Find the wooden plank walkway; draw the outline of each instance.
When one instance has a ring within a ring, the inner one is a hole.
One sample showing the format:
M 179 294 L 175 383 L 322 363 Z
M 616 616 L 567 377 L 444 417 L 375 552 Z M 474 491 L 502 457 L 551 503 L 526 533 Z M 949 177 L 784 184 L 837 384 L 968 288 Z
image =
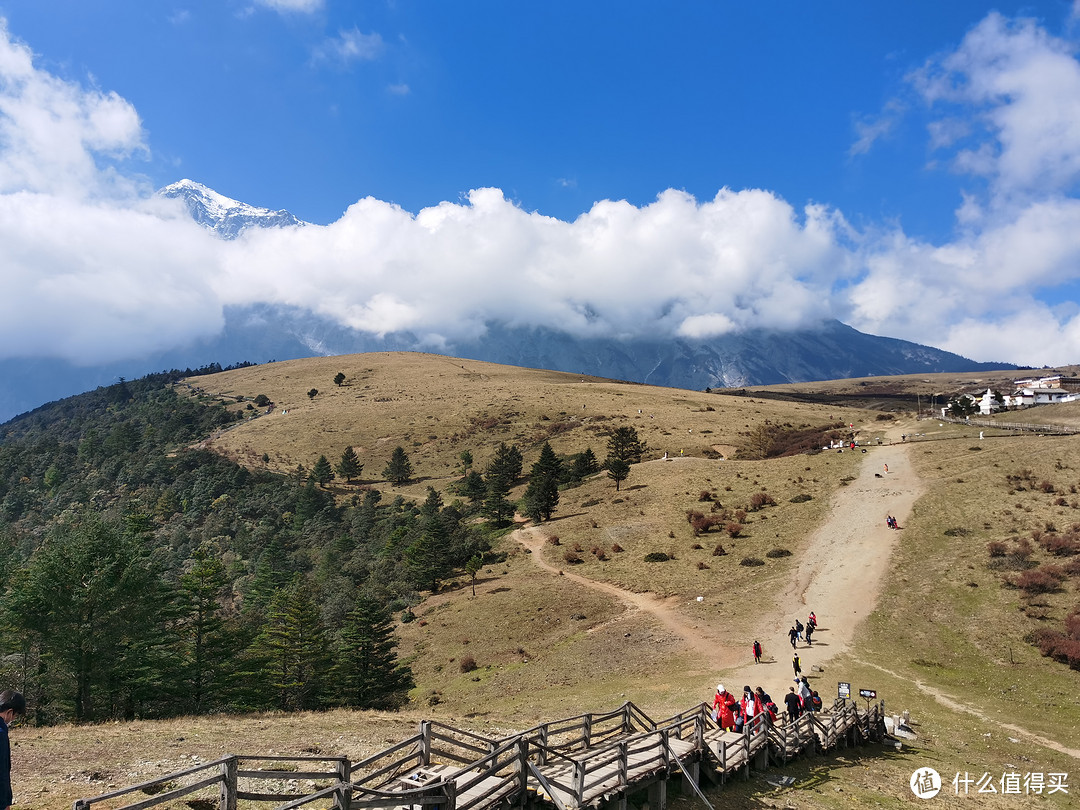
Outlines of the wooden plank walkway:
M 735 773 L 782 764 L 805 752 L 827 751 L 839 745 L 878 737 L 884 712 L 883 704 L 865 712 L 839 700 L 828 712 L 804 715 L 794 722 L 759 723 L 739 734 L 719 729 L 705 703 L 656 723 L 630 702 L 606 714 L 587 714 L 548 723 L 498 740 L 431 721 L 422 721 L 419 733 L 355 764 L 337 757 L 320 760 L 333 763 L 333 769 L 305 772 L 238 768 L 239 761 L 275 760 L 308 763 L 318 758 L 232 756 L 140 785 L 76 802 L 73 810 L 142 810 L 185 795 L 217 791 L 219 810 L 237 810 L 237 800 L 275 802 L 278 810 L 315 806 L 349 810 L 501 810 L 514 806 L 575 810 L 612 804 L 625 809 L 628 796 L 648 788 L 653 810 L 665 810 L 667 780 L 678 775 L 697 792 L 700 775 L 722 783 Z M 307 795 L 258 792 L 243 785 L 261 780 L 280 785 L 284 774 L 291 779 L 303 776 L 324 782 Z M 118 806 L 111 800 L 135 793 L 135 802 Z M 156 784 L 170 786 L 166 792 L 154 796 Z

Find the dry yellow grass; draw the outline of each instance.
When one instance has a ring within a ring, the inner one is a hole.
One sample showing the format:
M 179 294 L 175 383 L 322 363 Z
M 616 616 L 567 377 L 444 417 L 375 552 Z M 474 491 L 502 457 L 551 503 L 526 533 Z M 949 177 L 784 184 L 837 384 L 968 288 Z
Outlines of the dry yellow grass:
M 365 464 L 364 479 L 382 489 L 381 472 L 395 445 L 407 448 L 419 481 L 399 491 L 419 498 L 428 484 L 442 489 L 460 474 L 459 453 L 468 449 L 481 470 L 501 440 L 521 446 L 528 467 L 547 438 L 560 454 L 591 447 L 602 458 L 607 428 L 632 424 L 649 444 L 648 461 L 633 467 L 621 493 L 603 476 L 563 493 L 556 519 L 539 529 L 561 540 L 540 550 L 547 563 L 601 582 L 664 594 L 684 621 L 714 624 L 719 637 L 741 647 L 780 580 L 790 575 L 809 532 L 824 520 L 830 495 L 862 460 L 861 454 L 824 454 L 763 462 L 707 459 L 707 448 L 737 446 L 747 431 L 766 420 L 794 426 L 853 421 L 871 438 L 883 428 L 873 411 L 655 388 L 408 353 L 332 358 L 267 365 L 192 380 L 208 396 L 270 396 L 276 409 L 215 439 L 212 446 L 241 462 L 288 471 L 354 445 Z M 1024 616 L 1018 592 L 1000 589 L 998 574 L 987 569 L 986 543 L 1055 520 L 1061 529 L 1080 519 L 1080 510 L 1035 491 L 1011 492 L 1004 475 L 1024 467 L 1066 489 L 1080 482 L 1080 439 L 977 436 L 979 431 L 927 420 L 912 426 L 909 455 L 928 487 L 903 532 L 880 603 L 849 654 L 832 663 L 822 685 L 842 671 L 855 687 L 875 687 L 891 709 L 911 708 L 922 738 L 903 753 L 858 749 L 791 767 L 801 783 L 780 795 L 759 776 L 723 791 L 724 807 L 909 805 L 908 777 L 914 769 L 931 763 L 949 780 L 955 771 L 1000 771 L 1010 764 L 1031 771 L 1075 771 L 1075 759 L 998 725 L 1001 717 L 1070 748 L 1080 748 L 1080 674 L 1042 658 L 1022 637 L 1040 621 Z M 299 753 L 312 750 L 356 757 L 408 735 L 422 716 L 477 729 L 507 731 L 581 711 L 610 709 L 630 698 L 656 717 L 709 697 L 715 675 L 652 617 L 565 577 L 546 574 L 517 542 L 501 541 L 505 559 L 482 570 L 475 599 L 462 579 L 417 607 L 417 621 L 399 627 L 400 652 L 411 661 L 419 682 L 412 706 L 400 715 L 348 712 L 17 730 L 15 756 L 22 807 L 52 807 L 185 764 L 193 754 L 208 760 L 223 753 Z M 685 511 L 709 511 L 699 492 L 712 491 L 725 507 L 738 508 L 764 488 L 778 504 L 749 515 L 744 538 L 692 537 Z M 1067 806 L 1069 796 L 1023 797 L 972 798 L 981 807 Z M 795 553 L 754 569 L 738 566 L 739 559 L 780 547 Z M 1077 601 L 1072 587 L 1045 600 L 1052 620 Z M 586 562 L 570 567 L 561 556 L 577 542 Z M 645 552 L 675 552 L 667 563 L 644 563 Z M 969 711 L 946 708 L 932 692 L 963 702 Z M 471 654 L 480 668 L 463 674 L 459 662 Z M 836 385 L 842 394 L 867 388 L 847 380 Z M 593 545 L 608 549 L 606 562 L 590 554 Z M 724 542 L 728 556 L 712 557 L 715 542 Z M 331 382 L 338 370 L 348 377 L 342 389 Z M 813 500 L 789 503 L 801 491 Z

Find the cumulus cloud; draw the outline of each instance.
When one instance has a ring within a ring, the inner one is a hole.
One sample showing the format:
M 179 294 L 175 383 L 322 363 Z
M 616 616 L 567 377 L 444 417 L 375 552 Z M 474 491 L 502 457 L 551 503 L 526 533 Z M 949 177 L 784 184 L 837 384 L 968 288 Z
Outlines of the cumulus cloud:
M 255 0 L 256 5 L 271 9 L 278 12 L 295 13 L 312 13 L 316 11 L 321 10 L 324 5 L 324 0 Z
M 1080 262 L 1080 202 L 1071 195 L 1080 167 L 1080 69 L 1068 45 L 1034 24 L 991 14 L 953 50 L 911 75 L 911 84 L 933 113 L 927 142 L 973 183 L 958 202 L 956 236 L 937 245 L 888 226 L 854 229 L 840 212 L 824 204 L 796 206 L 765 189 L 722 189 L 709 200 L 668 189 L 646 206 L 604 199 L 570 222 L 523 209 L 491 187 L 413 213 L 375 198 L 360 199 L 335 223 L 291 229 L 251 230 L 232 242 L 218 240 L 192 223 L 178 202 L 153 198 L 126 165 L 146 152 L 145 135 L 133 106 L 113 93 L 64 81 L 35 66 L 32 52 L 0 26 L 0 284 L 0 357 L 51 355 L 82 363 L 122 360 L 217 333 L 226 307 L 265 303 L 303 308 L 374 335 L 410 330 L 436 349 L 482 335 L 487 324 L 543 325 L 581 336 L 708 338 L 752 328 L 795 329 L 833 316 L 869 332 L 935 345 L 977 358 L 1054 365 L 1080 357 L 1080 315 L 1040 300 L 1041 291 L 1075 283 Z M 337 58 L 371 58 L 382 40 L 355 31 L 336 40 Z
M 316 61 L 330 61 L 346 64 L 357 61 L 371 61 L 380 57 L 385 48 L 385 44 L 380 34 L 376 33 L 366 34 L 355 28 L 340 31 L 336 37 L 328 38 L 315 50 L 314 57 Z

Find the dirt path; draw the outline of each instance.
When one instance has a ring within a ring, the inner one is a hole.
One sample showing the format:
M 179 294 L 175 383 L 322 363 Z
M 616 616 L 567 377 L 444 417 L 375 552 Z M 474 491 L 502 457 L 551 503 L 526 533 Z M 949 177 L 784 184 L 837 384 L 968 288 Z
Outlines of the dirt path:
M 889 565 L 890 556 L 903 533 L 886 527 L 885 517 L 892 514 L 902 527 L 923 488 L 907 462 L 908 445 L 900 443 L 874 448 L 867 453 L 858 478 L 835 494 L 827 521 L 808 540 L 790 584 L 759 619 L 757 632 L 766 650 L 765 660 L 775 665 L 755 667 L 747 649 L 733 648 L 719 637 L 712 626 L 678 613 L 679 598 L 661 599 L 651 594 L 634 593 L 563 570 L 562 575 L 584 586 L 609 594 L 632 608 L 649 614 L 675 635 L 683 639 L 710 671 L 723 673 L 731 683 L 760 685 L 775 695 L 782 695 L 791 681 L 786 633 L 797 617 L 804 622 L 811 609 L 816 612 L 820 624 L 814 647 L 798 646 L 803 670 L 808 673 L 848 648 L 858 623 L 872 611 Z M 534 526 L 515 532 L 516 539 L 531 551 L 536 565 L 556 575 L 562 570 L 543 559 L 543 536 Z M 896 439 L 905 430 L 896 426 Z
M 804 621 L 811 609 L 818 616 L 819 628 L 814 646 L 797 645 L 802 669 L 812 680 L 832 658 L 849 649 L 857 627 L 872 612 L 885 581 L 893 551 L 901 540 L 905 523 L 924 486 L 907 461 L 910 446 L 902 442 L 874 448 L 867 453 L 858 478 L 835 493 L 827 520 L 808 540 L 789 586 L 775 597 L 774 605 L 759 618 L 757 634 L 766 650 L 762 666 L 753 664 L 747 649 L 727 647 L 710 626 L 678 613 L 679 598 L 660 599 L 651 594 L 634 593 L 563 570 L 562 575 L 582 585 L 607 594 L 649 615 L 685 642 L 733 693 L 746 685 L 761 686 L 779 702 L 792 682 L 791 651 L 786 634 L 796 618 Z M 918 681 L 919 688 L 950 709 L 962 711 L 1066 755 L 1080 758 L 1080 752 L 1020 727 L 996 720 Z M 562 571 L 542 558 L 544 537 L 534 526 L 516 531 L 514 537 L 532 552 L 532 559 L 542 569 L 557 575 Z M 901 530 L 887 528 L 886 515 L 896 517 Z M 907 427 L 895 426 L 889 434 L 894 442 Z M 896 675 L 872 662 L 860 662 Z

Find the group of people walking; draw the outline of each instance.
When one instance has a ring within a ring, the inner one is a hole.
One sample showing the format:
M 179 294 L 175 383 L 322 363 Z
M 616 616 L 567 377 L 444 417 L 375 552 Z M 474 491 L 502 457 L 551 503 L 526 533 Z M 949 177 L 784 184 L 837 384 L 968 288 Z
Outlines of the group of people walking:
M 714 720 L 725 730 L 741 732 L 746 727 L 756 730 L 759 723 L 773 724 L 777 719 L 779 710 L 769 694 L 760 687 L 745 686 L 740 697 L 727 691 L 722 684 L 718 684 L 712 707 Z M 812 646 L 812 639 L 817 626 L 817 615 L 811 610 L 805 625 L 799 620 L 795 621 L 788 633 L 792 648 L 796 650 L 792 660 L 795 683 L 784 696 L 785 712 L 789 721 L 795 720 L 803 714 L 822 710 L 822 700 L 815 690 L 811 689 L 806 676 L 802 674 L 801 660 L 797 651 L 797 642 L 805 640 L 806 646 Z M 759 640 L 754 639 L 752 650 L 755 664 L 761 663 L 763 656 L 763 648 Z
M 770 696 L 759 686 L 753 689 L 748 685 L 744 687 L 741 699 L 726 690 L 723 684 L 718 684 L 716 694 L 713 701 L 713 716 L 717 723 L 726 731 L 742 732 L 748 726 L 755 732 L 762 723 L 771 724 L 777 720 L 778 708 Z
M 812 646 L 812 637 L 817 625 L 817 620 L 814 612 L 810 612 L 806 625 L 797 619 L 788 632 L 790 644 L 794 650 L 797 646 L 797 642 L 804 640 L 804 633 L 807 646 Z

